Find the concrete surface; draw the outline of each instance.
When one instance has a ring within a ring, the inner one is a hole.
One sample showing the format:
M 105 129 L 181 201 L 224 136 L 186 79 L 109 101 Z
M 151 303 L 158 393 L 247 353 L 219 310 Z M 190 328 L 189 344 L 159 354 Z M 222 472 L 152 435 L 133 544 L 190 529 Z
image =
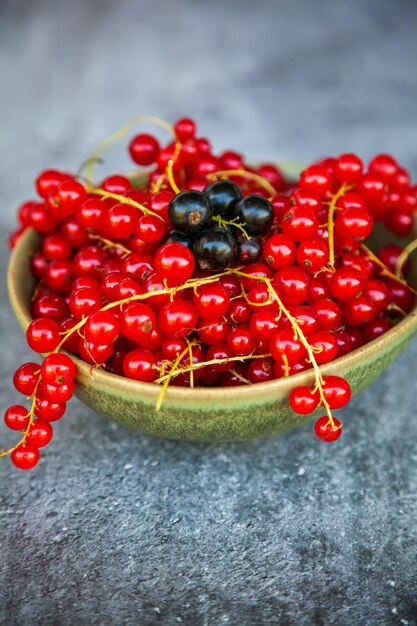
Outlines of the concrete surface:
M 191 445 L 158 440 L 132 433 L 107 421 L 74 401 L 39 467 L 30 474 L 15 472 L 7 461 L 0 463 L 0 623 L 8 626 L 45 625 L 270 625 L 417 625 L 417 438 L 415 369 L 417 344 L 415 340 L 395 364 L 343 412 L 345 431 L 342 440 L 331 447 L 315 443 L 310 426 L 263 441 L 231 445 Z M 5 290 L 6 234 L 13 224 L 16 205 L 32 195 L 32 180 L 40 169 L 50 166 L 76 168 L 98 141 L 137 112 L 153 113 L 172 120 L 182 114 L 193 114 L 218 148 L 234 147 L 257 159 L 307 160 L 353 148 L 366 158 L 376 151 L 389 150 L 417 175 L 416 126 L 417 102 L 417 4 L 411 0 L 350 1 L 234 0 L 75 1 L 71 2 L 6 0 L 0 3 L 0 99 L 1 357 L 1 407 L 17 401 L 10 380 L 15 367 L 30 356 L 8 306 Z M 108 168 L 123 160 L 123 149 L 111 150 Z M 0 425 L 1 445 L 12 443 L 12 436 Z

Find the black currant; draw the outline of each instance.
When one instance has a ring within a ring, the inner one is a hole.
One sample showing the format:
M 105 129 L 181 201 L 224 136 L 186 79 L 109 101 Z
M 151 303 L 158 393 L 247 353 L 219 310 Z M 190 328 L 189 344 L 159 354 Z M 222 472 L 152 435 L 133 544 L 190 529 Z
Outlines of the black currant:
M 242 192 L 237 184 L 227 179 L 223 179 L 214 182 L 205 187 L 204 192 L 209 199 L 213 209 L 214 215 L 219 215 L 224 218 L 228 218 L 232 214 L 234 206 L 242 197 Z
M 175 230 L 191 235 L 197 233 L 210 225 L 213 212 L 210 202 L 206 195 L 201 192 L 194 190 L 182 192 L 178 194 L 170 201 L 169 208 L 169 218 Z
M 186 246 L 192 250 L 193 246 L 193 242 L 191 237 L 179 231 L 171 230 L 168 234 L 165 243 L 169 243 L 174 242 L 179 243 Z
M 237 245 L 234 239 L 227 230 L 221 227 L 213 227 L 203 232 L 197 239 L 194 244 L 194 254 L 197 262 L 201 269 L 213 271 L 220 271 L 225 269 L 236 259 L 237 249 Z
M 248 239 L 243 235 L 239 235 L 237 238 L 237 259 L 238 263 L 243 264 L 247 264 L 254 263 L 259 261 L 262 255 L 262 245 L 260 241 L 257 237 L 251 237 Z
M 248 234 L 255 235 L 259 235 L 268 231 L 272 224 L 273 220 L 273 210 L 269 201 L 265 198 L 256 194 L 251 194 L 241 199 L 235 206 L 234 211 L 234 215 L 244 227 Z

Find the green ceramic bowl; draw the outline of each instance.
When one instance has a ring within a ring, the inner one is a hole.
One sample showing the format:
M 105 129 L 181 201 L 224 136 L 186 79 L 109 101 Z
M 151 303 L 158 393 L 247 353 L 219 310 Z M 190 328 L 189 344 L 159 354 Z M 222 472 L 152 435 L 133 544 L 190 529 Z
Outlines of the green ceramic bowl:
M 228 388 L 194 388 L 168 387 L 160 412 L 156 412 L 155 407 L 161 387 L 154 384 L 142 383 L 92 368 L 81 360 L 74 357 L 77 367 L 77 379 L 76 394 L 83 402 L 108 418 L 144 433 L 172 439 L 195 441 L 234 441 L 259 438 L 293 428 L 314 418 L 319 412 L 306 417 L 293 413 L 288 404 L 288 396 L 294 386 L 314 383 L 313 371 L 304 372 L 291 377 L 265 383 Z M 355 394 L 372 382 L 400 353 L 417 330 L 417 307 L 412 313 L 386 334 L 363 347 L 321 367 L 323 374 L 337 374 L 347 378 Z M 35 284 L 29 270 L 30 257 L 39 248 L 39 236 L 29 229 L 21 238 L 12 253 L 8 271 L 8 287 L 11 304 L 21 326 L 25 331 L 31 321 L 30 302 Z M 417 267 L 414 267 L 413 284 L 417 285 Z

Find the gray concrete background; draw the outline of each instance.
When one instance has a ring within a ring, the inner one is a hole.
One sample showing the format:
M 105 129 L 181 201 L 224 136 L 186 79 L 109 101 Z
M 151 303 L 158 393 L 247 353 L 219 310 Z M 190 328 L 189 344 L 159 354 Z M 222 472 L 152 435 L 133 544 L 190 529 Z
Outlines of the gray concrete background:
M 13 471 L 7 460 L 0 464 L 0 623 L 7 625 L 134 625 L 333 625 L 417 624 L 417 502 L 416 340 L 387 372 L 344 410 L 345 433 L 341 441 L 330 447 L 316 443 L 309 426 L 263 441 L 226 445 L 196 445 L 163 441 L 131 433 L 111 423 L 74 401 L 39 467 L 29 475 Z M 1 407 L 16 402 L 10 379 L 17 365 L 30 356 L 8 306 L 5 290 L 6 234 L 13 224 L 15 207 L 32 194 L 32 180 L 40 169 L 51 166 L 75 169 L 99 140 L 137 112 L 154 113 L 171 120 L 191 113 L 219 149 L 233 146 L 253 158 L 303 161 L 353 148 L 366 158 L 376 151 L 390 150 L 417 175 L 416 126 L 417 102 L 417 4 L 412 0 L 339 1 L 249 0 L 57 1 L 3 0 L 0 4 L 0 96 L 1 360 Z M 109 168 L 123 159 L 122 147 L 109 155 Z M 10 434 L 0 425 L 1 442 L 11 443 Z

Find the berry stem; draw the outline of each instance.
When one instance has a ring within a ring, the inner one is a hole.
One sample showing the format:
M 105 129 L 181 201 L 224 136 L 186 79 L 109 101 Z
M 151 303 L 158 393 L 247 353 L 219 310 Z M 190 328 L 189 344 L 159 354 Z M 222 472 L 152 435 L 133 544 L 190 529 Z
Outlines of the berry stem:
M 413 293 L 417 296 L 417 290 L 410 285 L 402 278 L 389 270 L 389 269 L 369 248 L 364 244 L 362 244 L 362 248 L 367 254 L 368 259 L 371 260 L 382 269 L 382 274 L 383 274 L 406 287 Z
M 208 174 L 207 178 L 211 180 L 215 180 L 232 176 L 240 176 L 252 179 L 256 182 L 267 191 L 270 195 L 272 197 L 276 195 L 277 191 L 271 184 L 268 180 L 256 173 L 248 171 L 241 169 L 236 169 L 232 170 L 221 170 Z
M 221 217 L 222 216 L 216 215 L 218 216 L 213 216 L 211 219 L 216 222 L 221 226 L 223 227 L 229 225 L 236 228 L 240 230 L 246 239 L 250 240 L 250 237 L 244 228 L 244 224 L 240 224 L 234 220 L 226 220 Z
M 102 140 L 95 150 L 91 154 L 87 160 L 87 166 L 86 170 L 87 178 L 93 181 L 93 176 L 95 164 L 100 160 L 103 153 L 111 146 L 118 141 L 122 140 L 129 132 L 134 125 L 144 122 L 148 122 L 158 126 L 166 130 L 176 139 L 176 134 L 173 127 L 164 120 L 154 116 L 148 115 L 139 115 L 134 117 L 113 133 Z
M 133 251 L 127 248 L 123 244 L 104 238 L 99 235 L 89 234 L 90 239 L 98 241 L 103 244 L 103 249 L 119 249 L 124 253 L 122 257 L 123 258 L 129 254 Z
M 395 275 L 400 278 L 402 274 L 402 268 L 404 264 L 407 260 L 410 255 L 417 249 L 417 239 L 414 239 L 403 249 L 401 253 L 398 257 L 396 263 L 395 271 Z
M 152 211 L 146 207 L 142 204 L 135 201 L 128 197 L 118 194 L 110 192 L 84 184 L 87 193 L 100 196 L 104 199 L 108 198 L 116 200 L 122 204 L 126 204 L 138 209 L 146 215 L 151 215 L 163 221 L 164 221 L 162 216 Z
M 12 447 L 7 450 L 0 450 L 0 458 L 11 454 L 19 447 L 24 445 L 29 435 L 30 430 L 34 422 L 34 412 L 36 404 L 37 399 L 36 394 L 38 388 L 41 381 L 41 376 L 39 376 L 34 390 L 31 397 L 32 401 L 31 407 L 28 412 L 28 422 L 26 427 L 20 440 L 16 445 Z
M 329 258 L 329 262 L 328 264 L 330 271 L 335 272 L 335 261 L 334 238 L 334 214 L 337 207 L 337 203 L 341 196 L 347 191 L 349 187 L 344 182 L 341 186 L 337 192 L 333 195 L 329 205 L 328 214 L 328 220 L 327 224 L 328 236 Z

